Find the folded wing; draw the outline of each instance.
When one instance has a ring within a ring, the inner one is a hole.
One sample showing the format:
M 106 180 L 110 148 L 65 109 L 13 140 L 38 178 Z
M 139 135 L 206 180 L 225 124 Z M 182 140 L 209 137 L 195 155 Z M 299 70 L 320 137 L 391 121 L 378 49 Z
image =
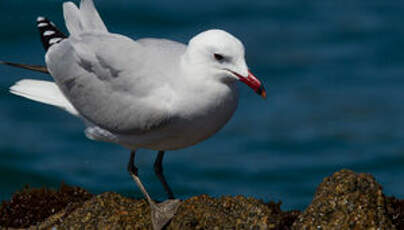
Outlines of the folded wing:
M 71 2 L 67 2 L 63 4 L 63 8 L 65 20 L 66 25 L 70 34 L 74 36 L 78 35 L 83 32 L 93 31 L 104 32 L 108 32 L 108 31 L 105 25 L 96 9 L 92 0 L 82 0 L 80 4 L 80 9 L 75 4 Z
M 59 87 L 67 98 L 79 112 L 83 116 L 91 122 L 111 132 L 123 134 L 140 134 L 167 125 L 173 119 L 172 106 L 173 93 L 171 87 L 167 86 L 165 81 L 161 81 L 159 69 L 144 62 L 145 56 L 151 56 L 141 45 L 126 37 L 109 33 L 101 34 L 86 33 L 78 38 L 70 37 L 48 51 L 46 58 L 47 67 Z

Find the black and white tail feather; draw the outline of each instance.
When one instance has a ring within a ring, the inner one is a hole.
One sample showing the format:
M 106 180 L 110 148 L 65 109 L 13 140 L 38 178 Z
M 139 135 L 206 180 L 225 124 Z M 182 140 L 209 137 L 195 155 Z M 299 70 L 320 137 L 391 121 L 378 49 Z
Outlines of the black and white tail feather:
M 56 27 L 54 23 L 43 17 L 38 17 L 37 20 L 37 25 L 40 35 L 43 46 L 46 51 L 52 46 L 58 43 L 67 38 L 67 36 L 63 33 Z
M 17 82 L 10 88 L 10 92 L 16 95 L 20 96 L 39 102 L 52 105 L 61 108 L 78 117 L 79 114 L 72 104 L 67 100 L 54 82 L 29 79 L 24 79 Z M 56 27 L 54 23 L 43 17 L 37 17 L 37 25 L 42 43 L 46 52 L 51 47 L 67 38 L 68 37 L 64 34 Z M 22 64 L 0 61 L 0 64 L 3 64 L 11 66 L 30 70 L 50 74 L 46 66 L 32 65 Z
M 55 83 L 56 82 L 28 79 L 24 79 L 17 82 L 10 88 L 10 92 L 17 95 L 39 102 L 59 107 L 76 116 L 80 116 L 78 112 L 63 94 Z M 80 0 L 80 9 L 73 2 L 67 2 L 63 4 L 63 9 L 66 26 L 70 34 L 71 35 L 76 36 L 84 32 L 91 31 L 103 32 L 108 33 L 108 31 L 97 11 L 92 0 Z M 56 27 L 54 23 L 43 17 L 37 17 L 37 25 L 44 49 L 47 51 L 53 46 L 62 42 L 62 41 L 68 37 Z M 16 67 L 50 74 L 46 66 L 30 65 L 0 61 L 0 64 L 3 64 Z
M 62 41 L 68 37 L 63 33 L 56 27 L 54 23 L 43 17 L 38 17 L 37 20 L 37 25 L 40 35 L 41 41 L 46 52 L 52 46 L 61 42 Z M 32 65 L 16 63 L 4 61 L 0 61 L 0 64 L 2 64 L 25 69 L 39 72 L 49 74 L 48 69 L 44 66 L 36 65 Z

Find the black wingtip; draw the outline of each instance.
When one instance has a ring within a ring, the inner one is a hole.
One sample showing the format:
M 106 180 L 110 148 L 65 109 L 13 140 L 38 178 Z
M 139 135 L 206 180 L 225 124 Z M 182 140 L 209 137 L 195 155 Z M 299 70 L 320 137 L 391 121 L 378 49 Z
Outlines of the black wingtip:
M 62 41 L 64 39 L 68 37 L 63 33 L 56 27 L 54 23 L 45 18 L 46 17 L 41 17 L 41 16 L 37 18 L 37 25 L 40 35 L 43 46 L 46 51 L 53 45 L 58 43 Z

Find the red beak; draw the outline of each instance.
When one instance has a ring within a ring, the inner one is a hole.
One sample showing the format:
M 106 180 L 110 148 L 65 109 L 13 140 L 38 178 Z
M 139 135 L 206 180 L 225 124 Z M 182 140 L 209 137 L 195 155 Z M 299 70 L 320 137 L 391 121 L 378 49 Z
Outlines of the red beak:
M 266 91 L 264 87 L 258 78 L 256 78 L 249 70 L 248 73 L 249 73 L 247 77 L 244 77 L 240 75 L 237 73 L 233 72 L 239 79 L 239 80 L 247 85 L 254 90 L 257 94 L 261 96 L 265 99 L 266 97 Z

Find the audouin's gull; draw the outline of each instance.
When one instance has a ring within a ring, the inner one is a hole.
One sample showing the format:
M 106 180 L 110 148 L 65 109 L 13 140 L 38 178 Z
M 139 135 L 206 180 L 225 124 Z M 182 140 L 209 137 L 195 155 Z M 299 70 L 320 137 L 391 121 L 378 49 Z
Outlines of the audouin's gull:
M 55 82 L 24 79 L 18 82 L 9 89 L 13 93 L 37 101 L 59 107 L 84 120 L 86 127 L 85 134 L 90 139 L 115 143 L 131 149 L 128 170 L 151 206 L 154 229 L 160 229 L 174 216 L 180 200 L 175 200 L 172 192 L 163 175 L 162 162 L 165 150 L 175 150 L 196 144 L 216 133 L 230 119 L 238 104 L 237 81 L 241 81 L 253 89 L 258 94 L 265 98 L 266 92 L 260 81 L 249 71 L 244 58 L 244 46 L 238 39 L 225 31 L 216 29 L 203 32 L 192 38 L 187 45 L 178 42 L 162 39 L 145 39 L 133 40 L 125 36 L 108 32 L 94 5 L 93 0 L 82 0 L 79 8 L 71 2 L 64 3 L 63 8 L 66 25 L 70 35 L 68 37 L 58 30 L 54 24 L 45 18 L 38 16 L 37 23 L 43 45 L 46 50 L 46 67 L 5 62 L 0 63 L 48 73 L 54 78 Z M 142 148 L 159 151 L 154 167 L 156 174 L 167 192 L 169 200 L 157 204 L 151 199 L 138 176 L 137 169 L 134 163 L 135 151 Z

